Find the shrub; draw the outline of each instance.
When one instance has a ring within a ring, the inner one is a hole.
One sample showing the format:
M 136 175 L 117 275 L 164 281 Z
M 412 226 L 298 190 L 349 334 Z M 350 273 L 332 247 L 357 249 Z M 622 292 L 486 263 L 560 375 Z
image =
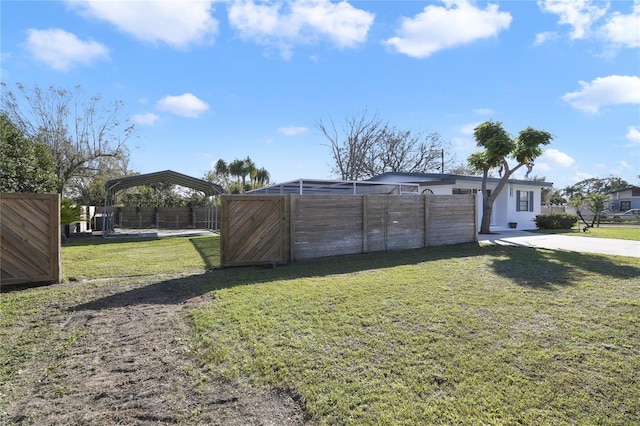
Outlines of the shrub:
M 537 228 L 542 229 L 570 229 L 577 223 L 578 219 L 577 215 L 564 213 L 558 213 L 560 214 L 538 215 L 536 216 L 535 221 Z

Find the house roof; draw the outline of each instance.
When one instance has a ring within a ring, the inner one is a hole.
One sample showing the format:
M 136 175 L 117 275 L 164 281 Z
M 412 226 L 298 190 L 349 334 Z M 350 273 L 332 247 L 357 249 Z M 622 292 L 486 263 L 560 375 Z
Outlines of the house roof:
M 458 182 L 474 182 L 481 183 L 483 178 L 480 176 L 469 176 L 449 174 L 427 173 L 385 172 L 366 181 L 369 182 L 410 182 L 419 184 L 423 186 L 430 185 L 443 185 L 454 184 Z M 528 180 L 509 179 L 507 182 L 513 184 L 542 187 L 553 187 L 553 182 L 547 182 Z M 501 179 L 492 177 L 488 178 L 488 183 L 498 184 Z
M 481 184 L 483 177 L 445 174 L 387 172 L 364 181 L 323 180 L 317 179 L 301 179 L 275 184 L 246 192 L 250 194 L 376 194 L 419 193 L 420 186 L 431 186 L 452 185 L 466 181 Z M 541 187 L 551 187 L 553 183 L 527 180 L 509 180 L 508 183 L 522 185 Z M 489 182 L 497 185 L 500 179 L 496 178 L 489 178 Z
M 139 186 L 149 185 L 162 182 L 178 185 L 196 190 L 202 192 L 207 196 L 211 196 L 222 193 L 223 189 L 219 185 L 200 179 L 195 178 L 170 170 L 157 172 L 131 176 L 110 180 L 105 185 L 106 192 L 117 192 L 129 188 Z
M 611 191 L 610 194 L 613 194 L 627 191 L 631 190 L 633 194 L 633 192 L 635 192 L 640 191 L 640 187 L 636 186 L 628 186 L 628 187 L 614 191 Z
M 341 194 L 349 195 L 354 194 L 386 194 L 417 193 L 419 189 L 419 185 L 414 183 L 406 182 L 383 182 L 361 181 L 326 180 L 314 179 L 298 179 L 248 191 L 247 194 L 298 194 L 302 195 Z

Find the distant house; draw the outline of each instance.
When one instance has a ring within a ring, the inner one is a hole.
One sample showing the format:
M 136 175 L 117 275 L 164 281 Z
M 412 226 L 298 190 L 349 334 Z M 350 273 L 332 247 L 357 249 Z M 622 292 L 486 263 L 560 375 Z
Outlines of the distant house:
M 613 212 L 623 212 L 631 209 L 640 208 L 640 187 L 633 186 L 628 188 L 616 191 L 609 194 L 610 210 Z
M 516 223 L 518 229 L 530 229 L 535 228 L 534 220 L 537 215 L 541 214 L 542 197 L 542 189 L 552 187 L 553 183 L 527 180 L 515 180 L 511 179 L 507 183 L 494 203 L 491 221 L 491 228 L 508 228 L 510 223 Z M 419 185 L 419 192 L 445 195 L 458 194 L 476 194 L 478 210 L 478 229 L 482 218 L 482 198 L 481 193 L 482 177 L 445 174 L 400 173 L 394 172 L 388 172 L 367 180 L 374 182 L 410 183 Z M 500 178 L 489 178 L 487 184 L 488 191 L 495 189 L 499 182 Z
M 477 198 L 478 214 L 478 230 L 482 216 L 481 177 L 443 174 L 387 172 L 364 181 L 319 180 L 303 179 L 277 184 L 251 191 L 254 194 L 372 194 L 376 193 L 389 194 L 430 194 L 441 195 L 464 194 L 475 194 Z M 535 229 L 534 218 L 541 213 L 541 189 L 551 187 L 553 183 L 524 180 L 509 180 L 494 203 L 491 221 L 492 228 L 508 228 L 510 223 L 516 223 L 518 229 Z M 488 191 L 494 190 L 500 180 L 491 177 L 488 181 Z

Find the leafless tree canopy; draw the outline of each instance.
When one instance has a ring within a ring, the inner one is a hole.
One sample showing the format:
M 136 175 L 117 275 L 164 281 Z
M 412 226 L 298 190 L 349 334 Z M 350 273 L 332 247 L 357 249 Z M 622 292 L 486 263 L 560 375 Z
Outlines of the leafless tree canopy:
M 3 91 L 2 102 L 2 110 L 29 138 L 45 144 L 49 147 L 55 160 L 55 171 L 58 182 L 58 192 L 63 193 L 73 178 L 91 176 L 104 165 L 104 159 L 127 159 L 129 154 L 126 143 L 135 130 L 128 120 L 121 121 L 120 114 L 122 103 L 118 101 L 108 105 L 103 104 L 100 95 L 92 96 L 87 102 L 83 99 L 81 87 L 77 86 L 74 91 L 51 87 L 44 89 L 37 86 L 29 88 L 17 83 L 17 92 L 7 90 L 6 85 L 2 84 Z
M 366 111 L 346 118 L 343 126 L 339 132 L 333 120 L 327 123 L 320 119 L 315 125 L 323 134 L 327 140 L 333 158 L 332 172 L 344 180 L 357 180 L 366 179 L 385 172 L 414 172 L 418 173 L 435 172 L 442 172 L 444 150 L 447 146 L 438 133 L 415 133 L 394 128 L 384 121 L 376 114 L 370 118 Z

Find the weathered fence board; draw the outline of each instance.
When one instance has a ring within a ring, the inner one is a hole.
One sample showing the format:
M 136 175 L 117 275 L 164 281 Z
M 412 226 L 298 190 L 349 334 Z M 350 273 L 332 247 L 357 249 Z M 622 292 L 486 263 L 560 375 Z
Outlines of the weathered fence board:
M 281 196 L 241 196 L 227 195 L 222 198 L 222 210 L 223 224 L 221 234 L 221 266 L 235 266 L 271 263 L 284 263 L 288 262 L 286 226 L 286 199 Z
M 143 229 L 155 228 L 160 229 L 219 229 L 218 207 L 208 206 L 206 207 L 117 207 L 113 209 L 112 214 L 113 225 L 118 228 Z M 103 206 L 97 206 L 95 212 L 100 214 L 104 212 Z
M 58 194 L 0 194 L 0 280 L 2 284 L 20 284 L 36 282 L 46 282 L 57 283 L 61 281 L 60 234 L 60 199 Z
M 223 223 L 221 245 L 221 266 L 261 264 L 267 261 L 280 263 L 319 257 L 425 247 L 476 241 L 476 198 L 471 195 L 369 195 L 285 195 L 263 196 L 254 195 L 222 196 Z M 268 206 L 280 199 L 283 206 L 288 205 L 278 216 Z M 281 252 L 276 261 L 275 248 Z M 265 256 L 271 247 L 271 257 Z

